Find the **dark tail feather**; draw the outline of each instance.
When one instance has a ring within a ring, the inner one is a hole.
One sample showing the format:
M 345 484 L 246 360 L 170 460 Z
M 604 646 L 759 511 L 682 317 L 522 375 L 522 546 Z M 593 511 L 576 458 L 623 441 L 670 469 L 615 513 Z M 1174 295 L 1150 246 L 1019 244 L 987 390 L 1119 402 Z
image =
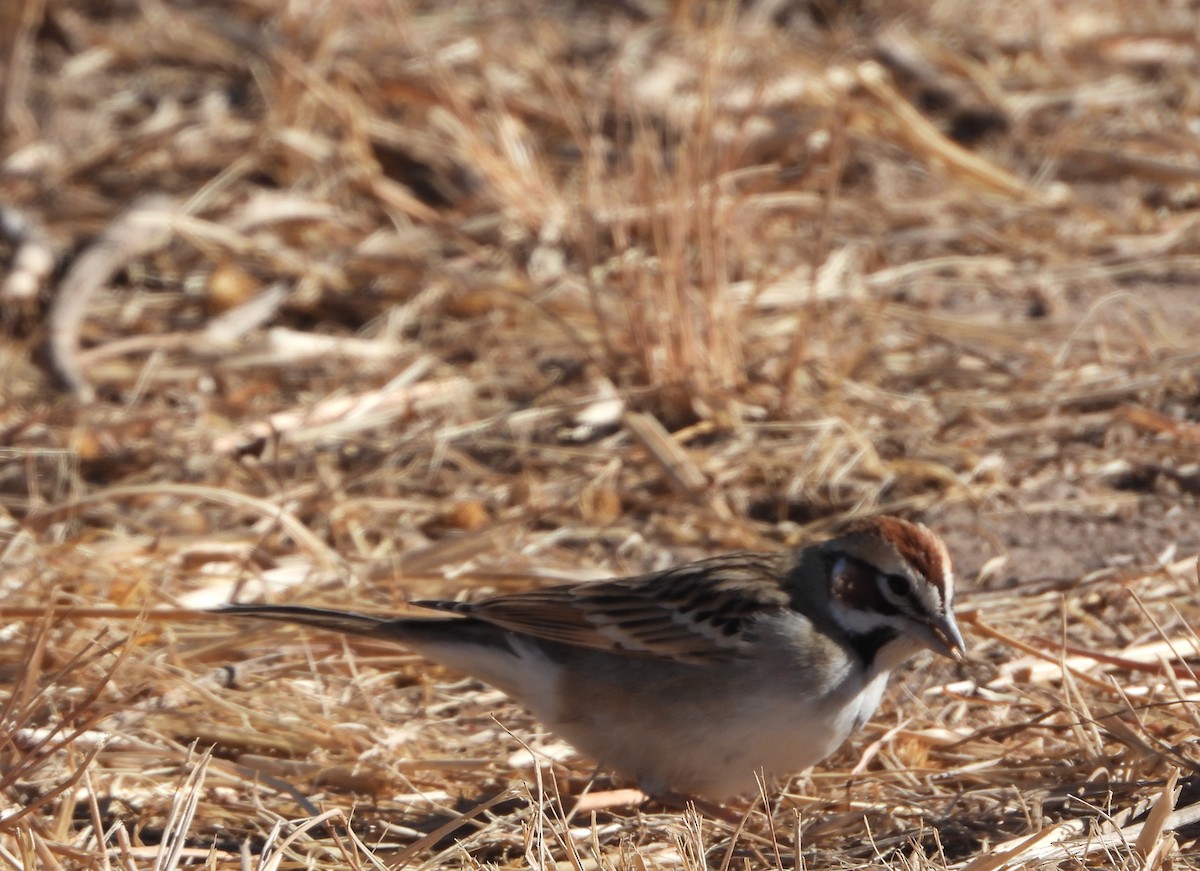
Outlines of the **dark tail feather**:
M 328 630 L 360 635 L 388 635 L 387 629 L 396 622 L 393 618 L 381 617 L 357 613 L 300 606 L 243 604 L 231 604 L 212 609 L 211 613 L 240 617 L 252 617 L 283 622 L 302 624 Z
M 430 645 L 461 644 L 508 649 L 507 632 L 502 628 L 468 617 L 389 617 L 301 606 L 280 605 L 231 604 L 210 610 L 214 614 L 236 617 L 250 617 L 304 625 L 353 635 L 374 637 L 402 644 L 422 652 Z M 447 657 L 429 652 L 432 658 L 442 662 Z M 431 603 L 420 603 L 428 607 Z

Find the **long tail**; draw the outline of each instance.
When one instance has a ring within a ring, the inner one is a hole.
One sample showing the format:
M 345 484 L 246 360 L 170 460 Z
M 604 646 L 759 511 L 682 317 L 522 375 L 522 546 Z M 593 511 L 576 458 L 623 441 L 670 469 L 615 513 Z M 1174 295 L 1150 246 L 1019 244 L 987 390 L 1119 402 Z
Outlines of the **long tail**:
M 395 619 L 358 613 L 300 606 L 280 605 L 230 604 L 212 609 L 211 613 L 241 617 L 252 617 L 283 622 L 302 624 L 328 630 L 360 635 L 394 635 Z
M 507 630 L 468 616 L 402 617 L 385 617 L 327 609 L 285 605 L 232 604 L 212 609 L 212 613 L 237 617 L 248 617 L 300 624 L 355 635 L 375 637 L 401 644 L 437 662 L 489 682 L 519 699 L 528 698 L 529 664 L 522 658 L 529 655 L 529 645 L 524 645 L 520 654 L 513 647 Z M 548 662 L 539 662 L 540 669 L 533 669 L 535 677 L 549 667 Z M 534 699 L 544 696 L 549 689 L 539 689 Z
M 504 639 L 507 633 L 501 628 L 469 617 L 451 616 L 436 616 L 392 617 L 302 606 L 284 605 L 231 604 L 212 609 L 211 613 L 236 617 L 249 617 L 304 625 L 354 635 L 374 637 L 396 642 L 427 653 L 432 658 L 447 662 L 448 656 L 429 649 L 431 645 L 474 645 L 490 648 L 507 645 Z M 444 603 L 434 602 L 416 603 L 434 609 Z M 454 610 L 450 607 L 440 610 Z

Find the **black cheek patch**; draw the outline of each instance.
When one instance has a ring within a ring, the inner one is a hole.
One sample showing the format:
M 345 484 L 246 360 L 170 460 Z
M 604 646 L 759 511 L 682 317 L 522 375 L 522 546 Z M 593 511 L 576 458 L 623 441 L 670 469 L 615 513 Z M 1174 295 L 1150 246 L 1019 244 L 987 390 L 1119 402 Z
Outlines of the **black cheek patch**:
M 866 611 L 888 616 L 898 615 L 900 612 L 892 602 L 884 598 L 879 588 L 879 578 L 877 569 L 862 561 L 843 554 L 835 554 L 832 560 L 837 569 L 833 576 L 831 590 L 833 598 L 853 610 Z

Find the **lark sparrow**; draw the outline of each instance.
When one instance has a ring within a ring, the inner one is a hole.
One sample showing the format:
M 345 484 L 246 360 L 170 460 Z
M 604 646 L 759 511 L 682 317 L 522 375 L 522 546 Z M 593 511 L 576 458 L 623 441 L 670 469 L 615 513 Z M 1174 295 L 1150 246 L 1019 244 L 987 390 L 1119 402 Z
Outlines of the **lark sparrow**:
M 876 711 L 890 671 L 923 647 L 957 659 L 966 649 L 952 612 L 952 570 L 946 545 L 926 527 L 889 516 L 856 524 L 835 538 L 793 552 L 729 554 L 637 577 L 555 586 L 470 602 L 436 601 L 414 603 L 449 615 L 392 618 L 295 606 L 230 605 L 220 611 L 394 640 L 438 662 L 484 680 L 512 696 L 555 731 L 604 766 L 629 777 L 651 796 L 678 794 L 720 799 L 755 788 L 757 773 L 787 776 L 826 758 Z

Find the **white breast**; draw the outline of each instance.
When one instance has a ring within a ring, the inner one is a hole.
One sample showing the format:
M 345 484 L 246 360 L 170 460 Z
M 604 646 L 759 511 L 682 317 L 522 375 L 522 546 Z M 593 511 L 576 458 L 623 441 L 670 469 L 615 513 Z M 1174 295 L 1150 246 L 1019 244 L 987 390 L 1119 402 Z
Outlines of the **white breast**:
M 876 709 L 887 681 L 883 674 L 864 686 L 861 666 L 848 660 L 840 671 L 826 673 L 819 687 L 799 669 L 755 663 L 747 668 L 711 669 L 682 666 L 672 672 L 659 662 L 651 673 L 638 659 L 606 656 L 587 669 L 589 680 L 564 689 L 564 702 L 552 717 L 542 714 L 549 726 L 602 765 L 634 779 L 646 793 L 661 794 L 672 791 L 719 799 L 754 790 L 758 771 L 771 778 L 788 776 L 816 764 L 834 752 Z

